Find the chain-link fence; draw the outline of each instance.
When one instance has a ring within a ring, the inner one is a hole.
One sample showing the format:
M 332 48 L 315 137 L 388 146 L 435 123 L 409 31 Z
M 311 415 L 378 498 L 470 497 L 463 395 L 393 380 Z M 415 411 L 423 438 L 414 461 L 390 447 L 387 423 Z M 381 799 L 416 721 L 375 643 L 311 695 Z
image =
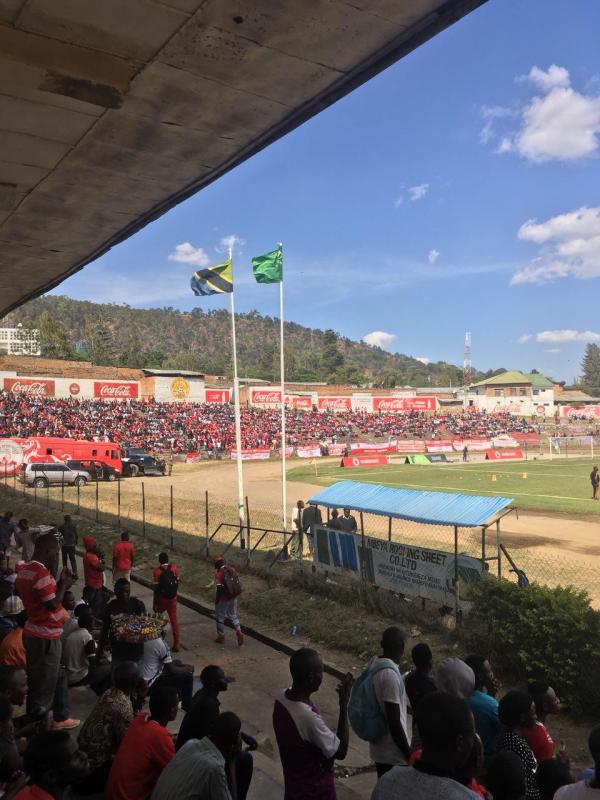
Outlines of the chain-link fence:
M 240 526 L 240 510 L 234 498 L 218 497 L 198 488 L 197 496 L 191 496 L 188 488 L 161 480 L 159 484 L 151 485 L 152 479 L 131 479 L 124 481 L 89 483 L 84 486 L 59 485 L 39 487 L 23 485 L 12 475 L 0 481 L 5 494 L 60 512 L 75 514 L 167 545 L 172 549 L 201 558 L 222 553 L 241 565 L 288 575 L 301 568 L 305 572 L 313 568 L 308 539 L 298 542 L 291 529 L 291 519 L 283 529 L 280 508 L 246 498 L 243 509 L 246 525 Z M 461 528 L 423 524 L 370 514 L 355 513 L 358 537 L 390 543 L 389 556 L 404 554 L 403 547 L 434 551 L 453 557 L 466 555 L 481 562 L 481 569 L 523 585 L 533 581 L 547 586 L 568 585 L 587 591 L 594 606 L 600 608 L 600 545 L 581 542 L 572 534 L 564 539 L 554 536 L 511 534 L 503 538 L 501 527 Z M 468 599 L 469 570 L 461 569 L 455 557 L 446 582 L 450 600 L 447 604 L 428 593 L 389 591 L 408 603 L 420 604 L 424 610 L 437 615 L 445 605 L 459 606 L 452 598 Z M 332 585 L 342 585 L 364 596 L 375 591 L 380 597 L 387 592 L 383 587 L 375 588 L 370 574 L 362 562 L 355 572 L 342 568 L 318 569 Z M 329 509 L 321 509 L 324 527 L 330 520 Z M 363 554 L 370 548 L 362 547 Z

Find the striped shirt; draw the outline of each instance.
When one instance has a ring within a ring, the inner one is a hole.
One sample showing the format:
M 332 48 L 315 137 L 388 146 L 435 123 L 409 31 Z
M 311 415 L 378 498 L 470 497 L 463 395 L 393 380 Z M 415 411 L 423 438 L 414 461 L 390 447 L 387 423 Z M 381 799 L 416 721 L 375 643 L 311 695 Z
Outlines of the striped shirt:
M 63 625 L 68 615 L 62 605 L 51 611 L 44 604 L 55 599 L 57 586 L 55 580 L 44 565 L 36 561 L 25 562 L 21 561 L 17 563 L 15 567 L 16 575 L 15 588 L 22 600 L 27 614 L 27 621 L 23 632 L 25 636 L 44 639 L 60 639 Z

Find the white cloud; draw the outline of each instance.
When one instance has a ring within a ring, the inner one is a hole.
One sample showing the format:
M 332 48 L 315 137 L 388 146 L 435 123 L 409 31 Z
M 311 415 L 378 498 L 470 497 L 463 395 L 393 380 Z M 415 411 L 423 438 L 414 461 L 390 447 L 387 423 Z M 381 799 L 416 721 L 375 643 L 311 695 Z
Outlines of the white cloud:
M 370 345 L 377 346 L 383 349 L 388 349 L 397 340 L 397 335 L 381 331 L 374 331 L 362 337 L 362 341 Z
M 540 223 L 535 220 L 529 220 L 522 225 L 518 233 L 519 239 L 541 245 L 540 254 L 531 263 L 514 274 L 511 282 L 513 285 L 525 283 L 543 283 L 570 276 L 581 279 L 600 277 L 600 207 L 591 208 L 584 206 L 573 211 L 558 215 Z
M 172 261 L 189 264 L 202 267 L 206 266 L 211 262 L 205 251 L 201 247 L 195 248 L 189 241 L 177 245 L 173 251 L 167 258 Z
M 549 348 L 545 350 L 546 353 L 553 354 L 557 354 L 561 352 L 561 348 Z
M 600 131 L 600 97 L 590 93 L 592 87 L 586 88 L 587 94 L 581 93 L 572 88 L 568 69 L 553 64 L 545 71 L 536 66 L 532 67 L 528 76 L 519 78 L 520 82 L 529 81 L 539 91 L 519 110 L 520 124 L 518 129 L 501 133 L 499 145 L 495 149 L 496 154 L 504 154 L 514 152 L 533 163 L 541 163 L 553 160 L 569 162 L 579 161 L 595 154 L 598 148 L 598 135 Z M 496 136 L 491 123 L 511 115 L 510 110 L 503 107 L 482 107 L 481 114 L 486 123 L 480 133 L 480 141 L 486 145 Z
M 556 330 L 548 330 L 539 332 L 534 335 L 537 342 L 546 343 L 561 343 L 582 342 L 587 343 L 600 341 L 600 333 L 592 331 L 579 331 L 572 329 L 560 329 Z
M 418 357 L 417 356 L 415 360 L 416 360 L 422 363 L 422 364 L 427 365 L 430 363 L 430 359 L 426 357 L 422 356 Z
M 439 257 L 441 253 L 436 249 L 431 249 L 428 253 L 428 261 L 430 264 L 434 264 L 437 260 Z
M 394 201 L 393 205 L 395 209 L 397 209 L 402 205 L 404 201 L 404 197 L 400 194 Z
M 217 252 L 222 252 L 227 253 L 230 249 L 233 250 L 238 249 L 245 245 L 245 240 L 235 234 L 230 234 L 230 235 L 223 237 L 219 240 L 219 246 L 216 248 Z
M 523 344 L 529 341 L 533 338 L 531 334 L 524 334 L 520 336 L 519 336 L 516 341 L 519 344 Z
M 429 188 L 429 183 L 423 183 L 408 188 L 409 200 L 412 202 L 419 200 L 423 198 L 427 195 Z
M 556 88 L 568 88 L 570 85 L 570 76 L 568 70 L 562 67 L 552 64 L 546 72 L 536 66 L 532 67 L 527 77 L 533 83 L 543 92 L 548 92 Z

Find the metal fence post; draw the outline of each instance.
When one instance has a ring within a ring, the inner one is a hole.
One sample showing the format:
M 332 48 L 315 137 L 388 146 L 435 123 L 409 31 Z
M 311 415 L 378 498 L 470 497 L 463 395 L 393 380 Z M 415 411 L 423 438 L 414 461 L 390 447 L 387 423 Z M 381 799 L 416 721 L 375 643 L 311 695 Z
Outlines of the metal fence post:
M 392 540 L 392 519 L 391 515 L 388 519 L 388 541 L 391 542 Z
M 174 546 L 173 535 L 173 486 L 171 483 L 170 488 L 170 546 L 172 550 Z
M 46 504 L 48 508 L 50 504 L 50 488 L 49 481 L 47 481 L 46 484 Z
M 146 511 L 145 492 L 145 488 L 144 481 L 141 482 L 142 498 L 142 536 L 145 537 L 146 535 Z
M 249 564 L 251 553 L 251 524 L 250 519 L 249 500 L 247 494 L 245 498 L 246 514 L 247 538 L 247 558 L 246 560 Z M 284 539 L 283 545 L 285 545 L 285 533 L 283 533 Z
M 8 467 L 7 462 L 5 462 L 4 467 L 4 479 L 5 489 L 7 485 L 7 471 Z
M 121 528 L 121 493 L 120 482 L 120 476 L 117 481 L 117 526 L 119 531 Z
M 498 519 L 496 522 L 496 542 L 497 546 L 498 568 L 498 578 L 502 578 L 502 558 L 500 544 L 500 522 Z
M 454 568 L 454 577 L 455 599 L 455 617 L 456 625 L 459 625 L 460 610 L 459 603 L 459 565 L 458 560 L 459 556 L 458 539 L 458 526 L 454 526 L 454 555 L 455 559 Z
M 98 522 L 99 514 L 98 510 L 99 502 L 99 483 L 100 482 L 96 481 L 95 488 L 95 521 Z
M 80 512 L 80 485 L 81 484 L 77 483 L 77 512 L 78 516 Z
M 37 504 L 37 486 L 34 479 L 33 489 L 34 495 L 34 504 Z M 25 482 L 23 485 L 23 491 L 25 495 Z
M 205 490 L 205 542 L 206 558 L 209 554 L 209 496 L 208 490 Z
M 16 495 L 16 468 L 14 468 L 13 471 L 13 491 Z
M 65 485 L 64 480 L 64 472 L 61 467 L 61 511 L 64 512 L 64 489 Z

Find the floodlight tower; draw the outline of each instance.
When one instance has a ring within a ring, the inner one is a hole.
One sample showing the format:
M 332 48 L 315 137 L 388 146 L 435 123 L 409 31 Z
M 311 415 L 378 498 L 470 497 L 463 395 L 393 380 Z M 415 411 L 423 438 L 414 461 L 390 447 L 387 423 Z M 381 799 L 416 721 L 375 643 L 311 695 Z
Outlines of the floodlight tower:
M 463 387 L 466 388 L 470 385 L 472 378 L 471 349 L 471 332 L 465 332 L 464 345 L 463 372 Z

